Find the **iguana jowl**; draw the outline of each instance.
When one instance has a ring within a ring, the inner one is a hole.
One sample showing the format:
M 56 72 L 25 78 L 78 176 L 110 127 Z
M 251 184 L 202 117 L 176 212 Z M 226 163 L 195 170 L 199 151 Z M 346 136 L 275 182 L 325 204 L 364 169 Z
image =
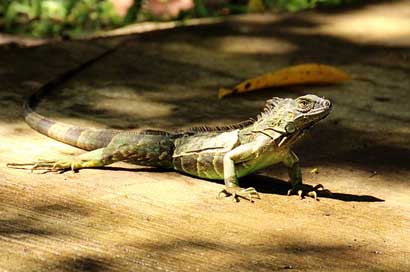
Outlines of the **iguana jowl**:
M 302 178 L 298 158 L 291 150 L 292 145 L 300 138 L 307 129 L 328 115 L 331 109 L 331 101 L 311 94 L 292 99 L 273 98 L 267 101 L 264 109 L 256 119 L 225 127 L 200 127 L 174 132 L 170 132 L 151 130 L 135 130 L 125 131 L 109 129 L 100 129 L 82 128 L 54 121 L 36 113 L 33 109 L 40 99 L 34 95 L 24 104 L 24 113 L 26 122 L 35 130 L 58 141 L 89 151 L 70 160 L 42 161 L 30 164 L 8 164 L 12 167 L 25 166 L 35 170 L 58 171 L 94 167 L 100 167 L 120 161 L 141 165 L 173 169 L 200 178 L 224 180 L 225 188 L 222 192 L 237 199 L 240 197 L 251 200 L 259 195 L 254 188 L 240 189 L 238 182 L 239 178 L 274 164 L 281 163 L 288 167 L 292 188 L 289 193 L 296 192 L 300 195 L 305 188 L 302 184 Z M 316 198 L 316 192 L 311 190 L 310 194 Z

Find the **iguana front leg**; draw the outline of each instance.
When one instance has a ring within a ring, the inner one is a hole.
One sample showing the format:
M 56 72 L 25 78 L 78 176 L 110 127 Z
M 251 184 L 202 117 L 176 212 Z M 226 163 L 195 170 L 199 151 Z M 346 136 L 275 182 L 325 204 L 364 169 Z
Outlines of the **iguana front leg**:
M 260 198 L 255 188 L 251 187 L 244 189 L 239 187 L 237 175 L 236 174 L 235 163 L 246 161 L 252 159 L 255 155 L 257 148 L 254 143 L 247 143 L 249 144 L 242 145 L 226 153 L 223 160 L 225 189 L 220 192 L 228 196 L 233 196 L 234 200 L 239 201 L 239 198 L 243 198 L 248 200 L 252 202 L 254 198 Z
M 306 185 L 302 183 L 302 175 L 299 160 L 297 156 L 293 151 L 289 151 L 288 155 L 283 162 L 288 168 L 288 172 L 291 184 L 292 184 L 292 188 L 288 191 L 287 195 L 290 195 L 296 193 L 298 194 L 300 198 L 303 198 L 303 194 L 305 193 L 309 196 L 317 200 L 317 190 L 323 189 L 323 185 L 319 184 L 315 186 Z

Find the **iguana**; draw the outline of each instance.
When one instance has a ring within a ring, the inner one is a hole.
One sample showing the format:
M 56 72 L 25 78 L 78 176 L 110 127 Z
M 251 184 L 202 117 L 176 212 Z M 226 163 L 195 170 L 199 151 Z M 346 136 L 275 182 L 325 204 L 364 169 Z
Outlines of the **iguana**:
M 45 85 L 36 93 L 26 100 L 23 107 L 25 120 L 33 129 L 58 141 L 89 151 L 85 153 L 68 160 L 55 160 L 24 164 L 9 163 L 9 167 L 24 167 L 32 170 L 61 171 L 104 166 L 121 161 L 139 165 L 150 166 L 172 169 L 196 177 L 215 180 L 224 180 L 225 188 L 221 193 L 232 197 L 236 200 L 240 198 L 251 200 L 260 196 L 253 187 L 243 189 L 239 187 L 238 178 L 242 177 L 277 163 L 283 163 L 289 170 L 289 176 L 292 187 L 287 194 L 297 193 L 302 197 L 303 191 L 316 198 L 315 190 L 323 186 L 312 187 L 303 185 L 301 171 L 298 158 L 291 150 L 292 145 L 314 124 L 328 115 L 331 110 L 331 101 L 311 94 L 299 97 L 295 99 L 274 97 L 266 102 L 264 110 L 259 114 L 255 120 L 251 119 L 237 124 L 220 127 L 198 127 L 172 132 L 157 130 L 126 130 L 83 128 L 51 120 L 35 112 L 34 109 L 46 91 L 58 85 L 58 79 Z

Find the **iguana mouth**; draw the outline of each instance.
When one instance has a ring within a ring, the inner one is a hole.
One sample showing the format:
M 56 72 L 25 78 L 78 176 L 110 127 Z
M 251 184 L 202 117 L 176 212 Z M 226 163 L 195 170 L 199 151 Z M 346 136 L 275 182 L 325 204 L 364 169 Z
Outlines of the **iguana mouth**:
M 325 119 L 330 113 L 330 107 L 329 110 L 325 112 L 323 113 L 325 114 L 321 114 L 321 116 L 319 118 L 312 121 L 307 124 L 302 130 L 302 131 L 306 131 L 308 130 L 318 122 L 321 120 Z
M 330 101 L 329 100 L 325 100 L 321 105 L 322 107 L 315 109 L 311 110 L 310 112 L 306 113 L 306 116 L 309 116 L 316 115 L 321 113 L 325 113 L 324 117 L 326 117 L 330 112 L 332 108 L 332 105 Z M 321 120 L 320 118 L 319 120 Z

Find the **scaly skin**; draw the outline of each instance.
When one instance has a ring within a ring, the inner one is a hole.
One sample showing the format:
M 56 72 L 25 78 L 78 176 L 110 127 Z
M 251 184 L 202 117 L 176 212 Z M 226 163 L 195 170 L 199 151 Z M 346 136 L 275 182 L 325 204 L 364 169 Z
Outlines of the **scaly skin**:
M 301 196 L 306 190 L 308 195 L 316 197 L 316 192 L 310 192 L 311 187 L 302 184 L 302 177 L 298 158 L 291 150 L 292 145 L 301 137 L 304 132 L 314 124 L 328 115 L 331 109 L 331 101 L 312 95 L 308 95 L 293 99 L 274 98 L 267 101 L 264 111 L 255 119 L 231 126 L 214 128 L 209 127 L 193 128 L 184 131 L 170 132 L 148 130 L 132 131 L 81 128 L 66 124 L 56 122 L 38 114 L 32 110 L 39 101 L 42 94 L 35 94 L 24 105 L 26 122 L 34 129 L 45 135 L 62 142 L 90 151 L 70 160 L 63 160 L 41 161 L 29 164 L 7 164 L 11 167 L 28 167 L 33 170 L 62 171 L 93 167 L 100 167 L 121 161 L 142 165 L 173 169 L 196 177 L 209 179 L 224 180 L 225 188 L 221 193 L 232 197 L 236 200 L 243 198 L 251 201 L 259 196 L 254 188 L 240 189 L 238 182 L 239 178 L 277 163 L 283 163 L 289 170 L 289 176 L 292 187 L 288 194 L 295 192 Z

